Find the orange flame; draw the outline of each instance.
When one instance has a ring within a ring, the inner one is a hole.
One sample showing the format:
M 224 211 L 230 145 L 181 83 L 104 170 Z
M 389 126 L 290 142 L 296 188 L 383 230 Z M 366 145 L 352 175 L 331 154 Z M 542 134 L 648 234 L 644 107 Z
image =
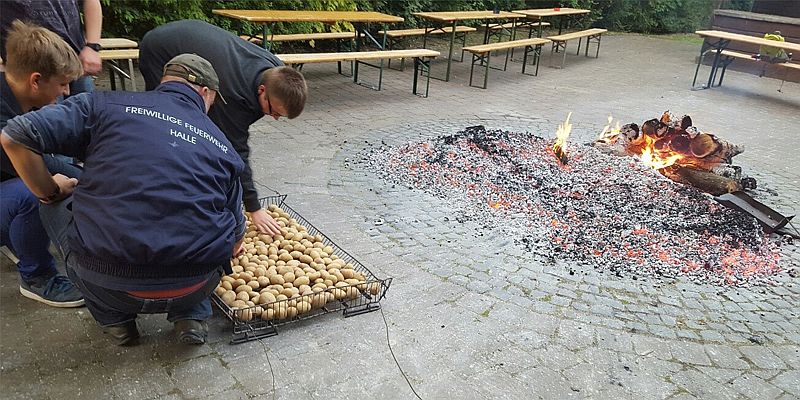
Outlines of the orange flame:
M 656 140 L 647 135 L 642 135 L 640 140 L 629 144 L 627 150 L 629 154 L 633 154 L 645 164 L 653 169 L 658 170 L 668 167 L 683 159 L 684 155 L 667 150 L 660 150 L 655 147 Z M 609 115 L 607 124 L 597 138 L 595 142 L 608 143 L 614 143 L 617 139 L 620 133 L 620 124 L 618 120 L 612 129 L 613 117 Z
M 569 121 L 571 115 L 571 111 L 563 124 L 559 125 L 556 134 L 556 140 L 553 146 L 553 150 L 555 154 L 561 162 L 562 164 L 566 164 L 568 160 L 567 155 L 567 139 L 571 131 L 572 126 Z
M 643 135 L 644 143 L 641 149 L 641 152 L 638 157 L 646 165 L 653 169 L 658 170 L 668 167 L 674 164 L 684 157 L 677 153 L 670 151 L 660 151 L 655 148 L 655 140 L 647 135 Z
M 607 143 L 612 142 L 619 135 L 620 131 L 620 124 L 617 120 L 614 128 L 611 127 L 614 118 L 610 115 L 608 117 L 608 122 L 596 140 L 596 141 L 601 142 Z

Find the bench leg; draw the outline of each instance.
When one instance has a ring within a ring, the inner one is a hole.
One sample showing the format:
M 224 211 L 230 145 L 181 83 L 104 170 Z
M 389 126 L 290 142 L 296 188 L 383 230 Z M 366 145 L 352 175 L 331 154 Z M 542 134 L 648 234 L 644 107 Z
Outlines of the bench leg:
M 132 91 L 137 91 L 136 83 L 135 78 L 135 73 L 132 59 L 128 59 L 128 64 L 130 76 Z
M 481 88 L 486 89 L 488 82 L 488 75 L 490 67 L 489 62 L 491 56 L 491 52 L 480 54 L 473 54 L 470 72 L 470 76 L 469 87 L 478 87 L 473 85 L 474 69 L 475 65 L 480 65 L 485 66 L 484 82 Z
M 337 71 L 341 76 L 342 72 L 342 65 L 341 61 L 337 61 Z M 341 41 L 337 40 L 336 43 L 337 48 L 337 52 L 341 52 Z
M 723 81 L 726 70 L 728 66 L 729 65 L 733 62 L 734 58 L 730 57 L 727 57 L 727 58 L 721 61 L 722 66 L 722 70 L 720 76 L 719 82 L 716 86 L 721 86 Z
M 376 90 L 380 91 L 382 87 L 382 79 L 384 68 L 384 64 L 385 60 L 381 59 L 380 61 L 379 76 L 378 89 Z
M 379 76 L 378 80 L 377 85 L 370 82 L 366 82 L 359 79 L 357 79 L 357 75 L 354 75 L 353 83 L 369 88 L 373 90 L 380 91 L 382 87 L 383 66 L 384 66 L 385 59 L 381 59 L 379 64 L 374 64 L 366 61 L 362 61 L 358 60 L 355 61 L 357 70 L 360 65 L 375 68 L 379 70 Z
M 400 70 L 403 71 L 405 67 L 405 61 L 404 57 L 401 61 Z M 398 40 L 398 43 L 403 43 L 406 41 L 404 40 L 406 39 L 402 38 Z M 389 45 L 393 47 L 397 43 L 393 43 Z M 406 47 L 404 44 L 400 47 L 404 48 Z M 390 61 L 391 63 L 391 60 Z
M 110 81 L 112 90 L 116 90 L 116 85 L 115 78 L 117 75 L 120 79 L 121 90 L 126 91 L 126 78 L 132 79 L 132 77 L 129 77 L 120 67 L 116 60 L 109 60 L 108 63 L 111 82 Z M 132 69 L 132 61 L 130 66 Z
M 424 97 L 428 97 L 429 92 L 430 78 L 430 66 L 431 60 L 425 60 L 419 57 L 414 57 L 414 74 L 412 90 L 413 94 L 420 96 L 418 92 L 418 78 L 420 74 L 427 72 L 426 89 Z
M 355 51 L 357 52 L 361 50 L 361 35 L 363 24 L 354 24 L 354 29 L 356 33 L 355 42 Z M 353 68 L 352 72 L 353 78 L 353 82 L 358 84 L 359 61 L 355 60 L 353 64 Z
M 537 45 L 534 47 L 529 45 L 525 47 L 524 54 L 522 70 L 522 74 L 529 75 L 537 76 L 539 68 L 539 62 L 541 55 L 541 51 L 542 45 Z M 533 52 L 533 64 L 536 66 L 535 73 L 533 74 L 526 73 L 527 62 L 528 56 Z
M 591 36 L 587 38 L 587 41 L 585 51 L 585 57 L 588 57 L 588 53 L 592 37 Z M 599 41 L 597 41 L 598 48 L 599 50 Z
M 115 72 L 109 63 L 108 73 L 109 73 L 111 91 L 115 91 L 116 89 L 116 79 Z
M 346 47 L 344 42 L 338 40 L 336 41 L 337 45 L 337 52 L 342 52 L 342 50 L 348 51 L 352 51 L 354 45 L 353 40 L 355 39 L 351 39 L 346 42 Z M 337 72 L 341 75 L 348 77 L 352 77 L 354 72 L 354 66 L 353 61 L 350 61 L 350 71 L 349 75 L 342 73 L 342 63 L 340 60 L 337 64 Z
M 465 50 L 464 52 L 463 48 L 466 47 L 466 42 L 467 32 L 463 32 L 459 34 L 461 39 L 462 46 L 461 55 L 460 59 L 457 61 L 462 62 L 464 61 L 464 56 Z
M 387 45 L 389 50 L 393 50 L 396 48 L 405 48 L 405 38 L 395 38 L 397 39 L 389 38 L 388 37 L 388 41 Z M 391 68 L 391 59 L 388 60 L 387 67 L 388 68 L 398 71 L 404 71 L 405 65 L 405 59 L 401 57 L 400 62 L 400 68 Z
M 488 76 L 490 68 L 491 51 L 486 54 L 486 64 L 484 80 L 483 89 L 486 89 L 488 85 Z
M 601 40 L 602 35 L 600 34 L 595 36 L 588 39 L 587 40 L 587 45 L 585 53 L 585 56 L 589 57 L 588 56 L 588 40 L 593 39 L 591 38 L 595 39 L 596 45 L 597 45 L 595 58 L 599 58 L 599 51 Z
M 528 29 L 528 33 L 527 38 L 529 39 L 533 37 L 534 27 L 528 24 L 526 25 L 518 25 L 518 28 L 524 28 Z M 515 61 L 514 56 L 514 48 L 512 48 L 511 53 L 511 61 Z M 516 40 L 515 36 L 512 40 Z
M 576 55 L 578 55 L 580 54 L 580 50 L 582 42 L 582 38 L 579 38 L 579 40 Z M 588 50 L 589 42 L 589 38 L 587 38 L 587 41 L 586 46 Z
M 551 57 L 550 66 L 553 67 L 552 62 L 553 54 L 554 50 L 557 54 L 561 49 L 562 57 L 561 64 L 559 68 L 564 68 L 566 56 L 566 46 L 567 42 L 565 41 L 563 42 L 553 42 L 553 46 L 551 48 Z
M 522 70 L 522 74 L 526 74 L 525 71 L 527 64 L 527 59 L 531 49 L 531 46 L 525 46 L 523 58 Z
M 445 76 L 445 81 L 449 81 L 450 77 L 451 66 L 453 54 L 453 49 L 456 36 L 456 25 L 458 21 L 454 20 L 451 26 L 452 30 L 449 41 L 448 60 L 447 64 L 447 68 Z
M 692 84 L 692 87 L 695 87 L 697 78 L 701 64 L 706 53 L 707 47 L 709 47 L 708 39 L 704 39 L 704 41 L 701 46 L 700 54 L 698 57 L 698 59 L 694 76 Z
M 478 55 L 477 54 L 473 54 L 472 57 L 472 59 L 470 71 L 470 75 L 469 86 L 472 86 L 474 71 L 474 67 L 476 63 Z

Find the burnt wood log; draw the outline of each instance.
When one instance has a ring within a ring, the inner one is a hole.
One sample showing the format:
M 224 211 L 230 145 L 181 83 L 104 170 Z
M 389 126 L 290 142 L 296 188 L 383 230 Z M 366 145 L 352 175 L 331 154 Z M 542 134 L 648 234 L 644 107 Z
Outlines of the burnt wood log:
M 742 190 L 742 186 L 739 181 L 710 172 L 697 169 L 679 166 L 674 166 L 665 171 L 668 177 L 679 182 L 693 186 L 705 192 L 715 195 L 719 195 L 736 191 Z
M 689 146 L 692 155 L 698 158 L 703 158 L 708 156 L 712 154 L 718 150 L 721 146 L 715 139 L 712 135 L 704 134 L 701 133 L 689 142 Z

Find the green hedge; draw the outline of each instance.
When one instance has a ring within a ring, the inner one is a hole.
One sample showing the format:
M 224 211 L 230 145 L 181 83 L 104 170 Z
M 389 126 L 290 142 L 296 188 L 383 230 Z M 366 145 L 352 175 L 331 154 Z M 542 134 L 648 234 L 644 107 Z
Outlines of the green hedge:
M 318 10 L 372 10 L 400 16 L 406 19 L 405 26 L 412 27 L 419 26 L 421 22 L 413 16 L 413 12 L 426 11 L 480 10 L 502 9 L 509 10 L 524 8 L 548 8 L 556 6 L 591 9 L 593 13 L 579 19 L 581 27 L 595 26 L 617 31 L 656 33 L 692 32 L 696 29 L 708 26 L 714 5 L 720 6 L 720 0 L 487 0 L 308 0 L 302 1 L 281 0 L 102 0 L 104 18 L 103 25 L 104 37 L 125 37 L 138 40 L 150 29 L 170 21 L 189 18 L 205 20 L 229 30 L 245 33 L 259 32 L 259 26 L 213 15 L 211 9 L 295 9 Z M 289 24 L 274 24 L 275 33 L 314 32 L 325 31 L 327 27 L 320 23 L 293 23 Z M 724 5 L 745 9 L 753 2 L 746 0 L 727 0 Z M 353 28 L 348 24 L 338 24 L 333 30 L 348 30 Z

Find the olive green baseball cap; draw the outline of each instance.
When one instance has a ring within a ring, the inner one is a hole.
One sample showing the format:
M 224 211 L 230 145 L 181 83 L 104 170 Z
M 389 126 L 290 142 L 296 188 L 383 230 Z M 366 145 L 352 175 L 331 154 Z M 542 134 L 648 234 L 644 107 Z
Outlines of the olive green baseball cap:
M 173 76 L 182 78 L 189 82 L 200 86 L 204 86 L 215 91 L 222 101 L 226 103 L 220 92 L 218 75 L 209 61 L 196 54 L 185 53 L 177 56 L 168 61 L 164 68 L 164 76 Z

